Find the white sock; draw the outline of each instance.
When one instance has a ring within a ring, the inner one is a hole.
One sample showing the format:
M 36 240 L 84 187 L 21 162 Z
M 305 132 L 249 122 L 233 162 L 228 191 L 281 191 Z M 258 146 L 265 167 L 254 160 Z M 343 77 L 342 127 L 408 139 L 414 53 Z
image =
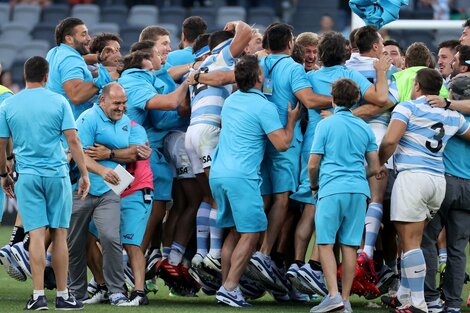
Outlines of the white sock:
M 45 295 L 44 290 L 44 289 L 42 290 L 33 290 L 33 300 L 37 300 L 39 296 L 43 296 Z
M 65 290 L 61 291 L 57 290 L 57 297 L 61 297 L 65 300 L 68 300 L 69 296 L 69 293 L 67 287 Z

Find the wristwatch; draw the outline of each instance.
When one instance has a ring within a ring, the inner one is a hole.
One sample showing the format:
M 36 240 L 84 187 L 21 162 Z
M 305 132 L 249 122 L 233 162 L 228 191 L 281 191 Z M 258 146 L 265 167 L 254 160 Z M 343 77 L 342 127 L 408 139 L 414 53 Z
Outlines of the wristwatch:
M 451 103 L 451 102 L 448 98 L 444 98 L 445 102 L 446 102 L 446 106 L 443 108 L 448 109 L 450 107 Z
M 196 83 L 199 83 L 199 77 L 201 73 L 199 72 L 198 72 L 194 75 L 194 79 Z
M 319 185 L 315 185 L 317 186 L 312 186 L 314 187 L 310 186 L 310 190 L 313 191 L 318 191 L 319 189 Z
M 111 149 L 110 155 L 110 159 L 114 159 L 115 155 L 115 153 L 113 149 Z

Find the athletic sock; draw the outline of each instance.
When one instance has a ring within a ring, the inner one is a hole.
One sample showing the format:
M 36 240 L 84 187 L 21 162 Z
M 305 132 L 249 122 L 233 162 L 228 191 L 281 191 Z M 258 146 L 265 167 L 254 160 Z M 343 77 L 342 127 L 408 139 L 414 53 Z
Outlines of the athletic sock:
M 46 267 L 51 267 L 52 265 L 52 254 L 48 251 L 46 251 Z
M 321 263 L 317 261 L 313 260 L 309 260 L 308 262 L 312 270 L 317 271 L 322 271 Z
M 211 208 L 209 219 L 210 218 L 209 226 L 210 224 L 210 247 L 209 254 L 213 257 L 217 259 L 221 259 L 221 252 L 223 241 L 223 229 L 216 226 L 217 209 Z
M 373 202 L 369 204 L 366 215 L 365 224 L 366 233 L 365 237 L 365 241 L 363 251 L 371 258 L 373 257 L 374 249 L 378 233 L 380 229 L 382 218 L 383 212 L 383 208 L 381 203 Z
M 57 290 L 57 297 L 61 297 L 65 300 L 68 300 L 69 296 L 69 293 L 67 288 L 63 291 L 61 291 Z
M 411 293 L 411 302 L 413 306 L 422 310 L 427 311 L 427 308 L 424 296 L 424 284 L 426 273 L 426 266 L 424 256 L 421 249 L 414 249 L 407 252 L 403 255 L 403 260 L 402 265 L 406 274 L 406 275 Z
M 185 247 L 181 245 L 176 242 L 173 242 L 171 246 L 171 251 L 169 254 L 168 258 L 168 262 L 172 265 L 177 265 L 181 262 L 186 249 Z
M 13 245 L 24 240 L 25 236 L 24 228 L 21 226 L 14 226 L 10 237 L 9 244 L 10 246 L 14 246 Z
M 43 296 L 45 295 L 44 290 L 44 289 L 42 290 L 33 290 L 33 300 L 37 300 L 39 296 Z
M 171 247 L 163 247 L 162 252 L 162 257 L 164 258 L 168 258 L 169 255 L 171 251 Z
M 28 233 L 26 236 L 25 234 L 25 237 L 23 241 L 23 246 L 25 250 L 29 252 L 29 249 L 30 237 Z
M 410 303 L 410 289 L 409 284 L 404 267 L 403 260 L 403 255 L 400 262 L 400 270 L 401 274 L 400 285 L 397 291 L 396 296 L 399 301 L 404 305 L 405 305 Z
M 446 263 L 447 259 L 447 250 L 446 248 L 442 248 L 440 249 L 439 250 L 439 262 L 440 264 L 445 263 Z
M 195 252 L 205 257 L 208 252 L 209 225 L 209 218 L 211 210 L 211 205 L 206 202 L 201 202 L 197 214 L 196 222 L 197 238 L 197 251 Z
M 294 263 L 297 264 L 297 265 L 299 268 L 303 266 L 305 263 L 304 261 L 299 260 L 295 260 Z
M 276 251 L 273 251 L 271 254 L 271 258 L 272 260 L 278 268 L 282 268 L 284 265 L 285 258 L 284 254 Z

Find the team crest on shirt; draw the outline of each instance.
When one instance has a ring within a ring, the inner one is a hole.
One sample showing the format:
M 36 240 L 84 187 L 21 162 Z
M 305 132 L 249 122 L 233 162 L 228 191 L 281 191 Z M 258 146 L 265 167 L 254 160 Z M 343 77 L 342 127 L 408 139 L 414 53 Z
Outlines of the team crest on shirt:
M 124 131 L 128 131 L 128 126 L 126 125 L 122 127 L 123 132 Z
M 134 235 L 135 234 L 126 234 L 122 236 L 126 239 L 132 240 Z

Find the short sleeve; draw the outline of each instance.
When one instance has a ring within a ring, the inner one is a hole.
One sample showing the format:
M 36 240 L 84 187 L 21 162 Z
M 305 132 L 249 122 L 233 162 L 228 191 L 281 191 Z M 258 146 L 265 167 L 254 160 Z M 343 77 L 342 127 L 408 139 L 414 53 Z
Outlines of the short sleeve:
M 0 104 L 6 99 L 13 95 L 13 94 L 9 92 L 6 92 L 0 95 Z
M 367 128 L 368 138 L 367 152 L 377 151 L 378 150 L 378 146 L 376 142 L 376 138 L 374 133 L 369 125 L 366 125 Z
M 327 133 L 328 129 L 326 124 L 321 121 L 317 126 L 315 132 L 315 134 L 311 149 L 310 154 L 325 154 L 325 150 Z
M 364 96 L 364 95 L 370 87 L 374 86 L 373 85 L 365 76 L 358 72 L 354 70 L 351 70 L 352 74 L 352 79 L 356 82 L 360 89 L 362 99 Z
M 89 115 L 88 116 L 89 111 L 85 111 L 85 112 L 81 114 L 77 120 L 77 125 L 78 135 L 80 139 L 83 148 L 86 149 L 87 146 L 92 146 L 94 145 L 96 126 L 93 122 Z
M 69 80 L 76 79 L 81 79 L 85 81 L 87 74 L 84 72 L 89 70 L 85 66 L 84 61 L 77 56 L 71 56 L 64 59 L 59 68 L 61 76 L 61 82 L 62 84 Z
M 148 83 L 141 82 L 143 83 L 137 86 L 132 86 L 132 104 L 142 110 L 146 110 L 146 106 L 148 101 L 150 100 L 158 94 L 155 90 L 155 88 Z
M 406 124 L 408 124 L 410 118 L 412 113 L 412 105 L 408 102 L 402 102 L 396 106 L 392 113 L 391 119 L 397 119 L 402 121 Z
M 266 102 L 263 106 L 263 111 L 262 109 L 259 116 L 260 120 L 261 126 L 265 134 L 269 134 L 276 130 L 284 128 L 283 127 L 276 107 L 273 103 L 269 102 Z
M 4 104 L 2 105 L 0 105 L 0 138 L 9 138 L 11 135 L 10 129 L 7 122 L 6 115 L 6 105 Z
M 235 64 L 235 60 L 231 53 L 230 48 L 231 45 L 228 46 L 223 48 L 221 52 L 217 57 L 217 63 L 226 65 L 227 67 L 231 67 Z M 223 62 L 224 63 L 219 63 L 219 62 Z
M 72 110 L 69 103 L 68 102 L 64 97 L 60 97 L 62 102 L 63 112 L 63 116 L 61 130 L 64 131 L 70 129 L 75 129 L 77 128 L 72 111 Z
M 129 145 L 142 145 L 146 143 L 147 141 L 147 135 L 145 129 L 140 125 L 134 122 L 131 122 Z
M 459 114 L 459 128 L 456 134 L 458 135 L 462 135 L 466 133 L 468 130 L 470 126 L 470 125 L 463 115 L 461 114 Z
M 295 93 L 300 90 L 307 88 L 312 88 L 312 86 L 309 81 L 302 65 L 295 63 L 291 71 L 291 81 L 290 79 L 292 92 Z

